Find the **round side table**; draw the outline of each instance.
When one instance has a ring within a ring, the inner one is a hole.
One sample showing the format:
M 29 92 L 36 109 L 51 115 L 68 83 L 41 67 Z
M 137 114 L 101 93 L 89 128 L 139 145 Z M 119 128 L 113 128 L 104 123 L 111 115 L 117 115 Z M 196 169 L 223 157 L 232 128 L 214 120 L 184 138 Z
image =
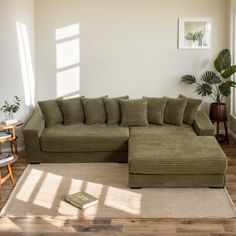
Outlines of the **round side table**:
M 13 155 L 13 159 L 5 162 L 1 164 L 0 165 L 0 199 L 1 197 L 1 186 L 4 182 L 10 178 L 13 185 L 14 187 L 15 185 L 15 181 L 12 173 L 11 164 L 12 164 L 18 160 L 18 156 L 15 154 L 11 154 Z M 8 171 L 8 174 L 3 177 L 1 175 L 1 169 L 5 167 L 7 167 Z

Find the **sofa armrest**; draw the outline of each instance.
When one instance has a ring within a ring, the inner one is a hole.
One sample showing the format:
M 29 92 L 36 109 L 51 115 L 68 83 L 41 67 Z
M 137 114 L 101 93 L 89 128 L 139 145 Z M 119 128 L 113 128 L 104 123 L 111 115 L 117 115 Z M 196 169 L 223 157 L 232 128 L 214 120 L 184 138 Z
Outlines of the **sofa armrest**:
M 204 111 L 198 111 L 194 121 L 193 126 L 195 133 L 199 136 L 214 136 L 215 134 L 215 128 L 214 126 L 207 115 Z
M 26 153 L 28 162 L 33 163 L 40 163 L 41 161 L 41 156 L 40 143 L 39 139 L 45 127 L 45 122 L 42 115 L 41 110 L 40 112 L 39 108 L 36 108 L 32 116 L 26 125 L 23 130 L 24 138 L 26 149 Z

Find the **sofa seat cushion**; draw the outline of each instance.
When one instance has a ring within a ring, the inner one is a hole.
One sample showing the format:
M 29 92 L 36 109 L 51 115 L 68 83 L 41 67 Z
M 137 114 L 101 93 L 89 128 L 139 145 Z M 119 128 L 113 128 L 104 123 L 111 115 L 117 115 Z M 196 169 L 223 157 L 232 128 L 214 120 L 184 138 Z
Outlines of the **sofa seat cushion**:
M 46 128 L 42 134 L 40 138 L 40 142 L 42 151 L 51 152 L 87 152 L 110 151 L 127 151 L 128 140 L 129 136 L 129 130 L 125 127 L 121 127 L 117 125 L 96 124 L 92 125 L 79 124 L 67 126 L 59 125 L 50 128 Z
M 130 137 L 138 139 L 143 139 L 141 140 L 148 139 L 153 139 L 153 138 L 157 139 L 161 139 L 164 137 L 173 137 L 173 136 L 181 138 L 182 137 L 195 137 L 196 135 L 194 130 L 192 126 L 185 124 L 182 125 L 184 126 L 177 126 L 169 124 L 165 124 L 164 122 L 163 126 L 157 125 L 152 125 L 141 127 L 130 127 Z
M 226 156 L 217 142 L 214 137 L 199 137 L 185 138 L 167 137 L 163 136 L 162 138 L 158 139 L 139 140 L 141 139 L 130 138 L 129 143 L 129 172 L 133 174 L 208 174 L 224 174 L 226 170 L 227 162 Z

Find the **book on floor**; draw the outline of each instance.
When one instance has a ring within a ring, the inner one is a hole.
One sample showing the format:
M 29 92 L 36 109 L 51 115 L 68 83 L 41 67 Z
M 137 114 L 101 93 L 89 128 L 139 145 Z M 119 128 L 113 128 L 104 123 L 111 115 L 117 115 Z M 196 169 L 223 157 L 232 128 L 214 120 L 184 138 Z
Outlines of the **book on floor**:
M 71 194 L 66 196 L 65 199 L 66 201 L 75 206 L 81 209 L 84 209 L 94 205 L 98 204 L 98 199 L 95 197 L 85 192 L 76 192 L 78 193 Z
M 11 137 L 13 135 L 5 131 L 0 131 L 0 141 L 2 139 L 6 139 Z
M 0 164 L 6 163 L 7 162 L 13 160 L 13 158 L 14 158 L 12 154 L 8 153 L 1 153 L 0 156 Z

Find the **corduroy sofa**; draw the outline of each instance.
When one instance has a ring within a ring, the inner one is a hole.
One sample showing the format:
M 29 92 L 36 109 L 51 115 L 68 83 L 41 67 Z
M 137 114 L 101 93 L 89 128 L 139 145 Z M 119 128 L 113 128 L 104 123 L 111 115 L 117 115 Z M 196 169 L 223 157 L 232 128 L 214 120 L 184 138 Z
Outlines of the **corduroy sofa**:
M 202 111 L 197 111 L 193 120 L 192 125 L 187 124 L 177 125 L 165 123 L 161 125 L 151 124 L 125 127 L 119 124 L 108 124 L 108 122 L 95 124 L 88 124 L 82 123 L 65 125 L 62 123 L 47 127 L 44 116 L 38 107 L 24 129 L 24 136 L 28 161 L 31 163 L 52 162 L 128 162 L 129 168 L 129 186 L 134 188 L 147 187 L 224 187 L 226 174 L 227 162 L 226 156 L 213 136 L 215 131 L 207 115 Z M 136 117 L 141 115 L 137 112 Z

